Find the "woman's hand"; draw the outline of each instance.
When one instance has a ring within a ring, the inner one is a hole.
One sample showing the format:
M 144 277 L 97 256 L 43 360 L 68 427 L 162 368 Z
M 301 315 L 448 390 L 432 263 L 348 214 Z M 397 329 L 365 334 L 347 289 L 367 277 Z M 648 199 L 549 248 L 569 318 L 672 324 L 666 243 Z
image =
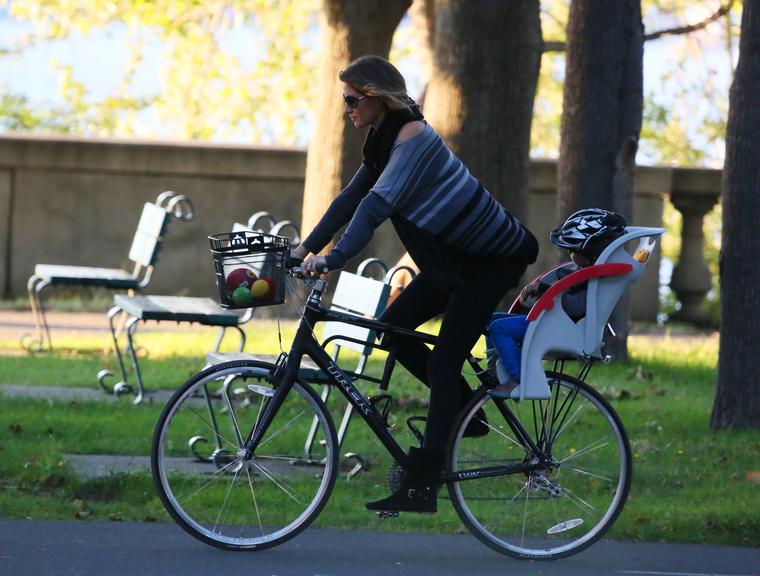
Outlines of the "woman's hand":
M 324 256 L 314 255 L 309 255 L 304 261 L 302 267 L 306 274 L 310 276 L 316 276 L 326 272 L 326 259 Z
M 291 258 L 295 258 L 301 260 L 305 259 L 308 254 L 308 250 L 302 245 L 300 245 L 293 249 L 292 249 L 290 254 Z

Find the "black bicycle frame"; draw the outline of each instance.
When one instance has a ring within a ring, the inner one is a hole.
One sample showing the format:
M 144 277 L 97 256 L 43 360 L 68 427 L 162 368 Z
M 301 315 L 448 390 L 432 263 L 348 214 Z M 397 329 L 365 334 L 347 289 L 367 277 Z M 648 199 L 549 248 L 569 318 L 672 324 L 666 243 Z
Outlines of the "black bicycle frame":
M 334 361 L 315 338 L 313 328 L 318 322 L 335 321 L 369 329 L 381 334 L 398 335 L 435 345 L 437 336 L 400 327 L 377 320 L 363 318 L 326 309 L 320 306 L 322 292 L 326 284 L 319 280 L 310 295 L 289 352 L 284 370 L 275 383 L 275 391 L 266 406 L 258 423 L 250 432 L 245 444 L 246 458 L 251 457 L 297 378 L 302 356 L 309 356 L 330 379 L 362 417 L 396 462 L 405 468 L 408 463 L 408 456 L 388 430 L 386 421 L 375 407 L 356 388 L 349 377 Z M 535 470 L 544 466 L 543 459 L 539 458 L 518 464 L 487 467 L 446 473 L 441 476 L 442 482 L 459 481 Z M 497 406 L 512 430 L 528 451 L 538 456 L 542 453 L 503 401 L 497 401 Z

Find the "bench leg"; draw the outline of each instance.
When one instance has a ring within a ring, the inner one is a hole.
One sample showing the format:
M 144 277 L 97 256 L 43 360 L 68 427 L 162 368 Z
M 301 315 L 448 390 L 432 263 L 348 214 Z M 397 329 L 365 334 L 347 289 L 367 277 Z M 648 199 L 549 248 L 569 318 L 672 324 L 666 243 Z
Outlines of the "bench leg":
M 28 280 L 27 289 L 31 308 L 35 324 L 35 334 L 25 333 L 21 338 L 21 344 L 25 349 L 36 352 L 43 351 L 52 351 L 52 345 L 49 328 L 41 298 L 41 291 L 50 283 L 33 274 Z
M 113 372 L 107 369 L 100 370 L 97 375 L 98 381 L 100 385 L 106 392 L 111 393 L 118 386 L 121 391 L 124 391 L 124 387 L 128 385 L 126 372 L 118 340 L 118 336 L 117 329 L 114 324 L 114 318 L 121 313 L 122 317 L 121 323 L 123 324 L 123 318 L 127 315 L 118 305 L 111 308 L 107 314 L 113 345 L 114 354 L 118 363 L 121 376 L 121 381 L 115 384 L 113 388 L 109 388 L 105 383 L 105 379 L 113 375 Z
M 210 423 L 210 427 L 214 436 L 215 449 L 210 456 L 204 456 L 199 452 L 197 447 L 199 443 L 204 444 L 209 441 L 204 435 L 198 435 L 194 436 L 188 440 L 188 446 L 194 457 L 201 462 L 217 462 L 220 456 L 229 455 L 230 451 L 223 448 L 216 415 L 207 385 L 203 386 L 203 394 Z M 228 390 L 230 385 L 237 377 L 237 375 L 231 375 L 225 379 L 222 392 L 226 406 L 233 420 L 234 426 L 238 440 L 241 446 L 243 442 L 240 436 L 239 430 L 229 394 Z
M 226 326 L 222 326 L 216 341 L 215 346 L 213 351 L 216 352 L 220 351 L 221 344 L 223 340 L 226 333 Z M 240 342 L 238 352 L 242 352 L 245 346 L 246 340 L 246 335 L 240 326 L 235 325 L 234 328 L 238 331 L 240 338 Z
M 238 327 L 237 325 L 233 327 L 239 332 L 240 336 L 240 344 L 238 350 L 238 352 L 243 352 L 245 346 L 246 340 L 246 334 L 244 330 L 239 326 Z
M 139 318 L 131 318 L 126 325 L 128 348 L 134 369 L 137 392 L 133 402 L 135 404 L 141 403 L 144 397 L 144 388 L 137 356 L 134 344 L 133 335 L 139 322 Z M 131 387 L 129 385 L 125 385 L 123 392 L 129 391 Z M 118 394 L 119 390 L 113 390 Z
M 316 415 L 313 420 L 305 442 L 304 449 L 306 460 L 313 460 L 312 451 L 315 438 L 319 424 L 319 420 Z M 321 399 L 326 406 L 331 390 L 331 384 L 324 384 L 321 394 Z M 338 451 L 340 448 L 340 438 L 339 436 L 338 447 Z
M 213 350 L 214 352 L 218 352 L 225 335 L 226 329 L 226 327 L 222 326 L 219 331 L 219 335 L 218 336 Z

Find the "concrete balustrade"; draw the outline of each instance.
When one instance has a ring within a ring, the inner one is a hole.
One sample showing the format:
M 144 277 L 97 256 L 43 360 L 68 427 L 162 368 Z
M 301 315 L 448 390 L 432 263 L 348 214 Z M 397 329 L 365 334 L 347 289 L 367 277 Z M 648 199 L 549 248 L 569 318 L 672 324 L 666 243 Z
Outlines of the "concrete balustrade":
M 681 250 L 678 262 L 674 268 L 670 285 L 681 305 L 680 311 L 673 315 L 673 319 L 698 325 L 710 324 L 701 306 L 712 285 L 711 274 L 704 257 L 704 217 L 713 209 L 720 199 L 721 172 L 715 170 L 675 168 L 673 172 L 673 184 L 670 196 L 671 201 L 682 217 Z
M 170 190 L 190 196 L 196 208 L 196 219 L 191 223 L 172 222 L 149 291 L 156 294 L 215 295 L 213 273 L 206 235 L 228 231 L 233 221 L 245 221 L 254 211 L 268 210 L 278 218 L 300 222 L 306 156 L 305 149 L 293 148 L 126 141 L 0 134 L 0 294 L 5 297 L 22 295 L 36 263 L 130 267 L 127 255 L 143 202 L 154 200 L 161 191 Z M 661 226 L 664 197 L 668 194 L 684 217 L 683 248 L 670 285 L 682 301 L 681 320 L 699 322 L 699 306 L 711 284 L 703 255 L 702 218 L 720 198 L 720 171 L 640 166 L 637 171 L 634 223 L 649 226 Z M 531 277 L 559 261 L 559 251 L 548 242 L 548 232 L 556 223 L 556 161 L 536 160 L 531 163 L 531 190 L 526 221 L 541 242 L 541 255 L 525 276 Z M 632 319 L 654 321 L 657 314 L 659 275 L 650 272 L 632 289 L 631 308 Z M 363 255 L 378 256 L 391 264 L 403 251 L 390 223 L 384 223 Z M 659 263 L 659 250 L 652 266 L 656 271 Z

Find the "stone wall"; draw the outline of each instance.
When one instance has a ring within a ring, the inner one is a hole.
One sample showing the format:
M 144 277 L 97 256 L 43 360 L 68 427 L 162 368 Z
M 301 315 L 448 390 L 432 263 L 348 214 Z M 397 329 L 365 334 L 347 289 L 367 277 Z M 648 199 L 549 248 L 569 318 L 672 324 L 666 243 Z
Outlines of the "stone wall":
M 213 273 L 206 235 L 229 230 L 234 221 L 245 222 L 255 211 L 268 210 L 277 218 L 299 222 L 306 160 L 304 149 L 146 142 L 5 135 L 0 136 L 0 290 L 5 297 L 22 295 L 36 263 L 87 265 L 132 268 L 127 256 L 142 205 L 167 189 L 189 196 L 195 207 L 196 218 L 191 222 L 172 220 L 148 292 L 162 294 L 214 295 Z M 531 164 L 531 190 L 527 223 L 542 243 L 541 257 L 526 275 L 533 276 L 557 262 L 560 254 L 547 240 L 548 232 L 555 223 L 556 162 L 537 160 Z M 671 193 L 673 169 L 642 167 L 638 168 L 635 224 L 650 226 L 661 226 L 664 193 Z M 657 316 L 659 256 L 639 285 L 635 286 L 631 302 L 633 318 L 651 321 Z M 392 264 L 403 251 L 389 223 L 385 223 L 363 255 L 374 255 Z

